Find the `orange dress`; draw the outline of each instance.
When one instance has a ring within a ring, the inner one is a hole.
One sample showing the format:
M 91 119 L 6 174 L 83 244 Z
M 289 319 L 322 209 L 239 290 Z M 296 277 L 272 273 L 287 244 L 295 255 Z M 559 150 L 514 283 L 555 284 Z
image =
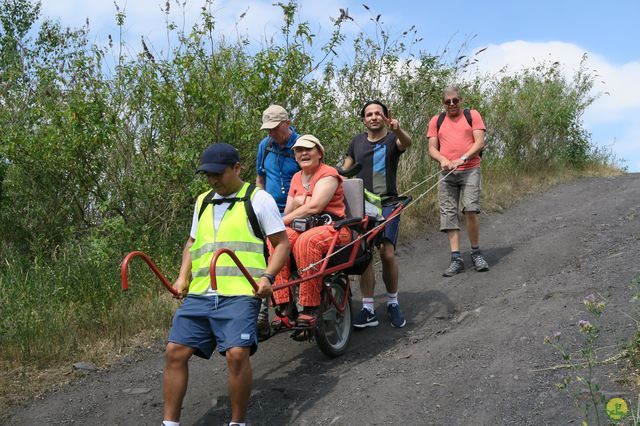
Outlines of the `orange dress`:
M 299 270 L 321 260 L 328 251 L 335 234 L 339 232 L 337 244 L 346 244 L 351 241 L 351 232 L 347 229 L 335 230 L 331 224 L 312 228 L 304 232 L 300 233 L 287 226 L 286 230 L 292 249 L 292 253 Z M 346 208 L 344 202 L 344 193 L 342 185 L 342 178 L 335 168 L 322 163 L 311 179 L 308 192 L 302 185 L 302 171 L 296 173 L 292 179 L 288 195 L 299 200 L 303 204 L 311 198 L 315 185 L 320 179 L 330 176 L 338 179 L 339 184 L 331 200 L 323 210 L 323 213 L 328 213 L 339 219 L 346 217 Z M 299 297 L 301 306 L 318 306 L 320 302 L 320 295 L 322 284 L 322 278 L 315 278 L 301 283 L 299 289 Z M 290 265 L 288 261 L 276 277 L 276 285 L 282 284 L 291 280 Z M 274 290 L 274 297 L 277 304 L 289 302 L 289 289 Z M 317 272 L 321 268 L 321 263 L 314 267 L 301 273 L 300 278 L 307 277 Z M 270 253 L 273 248 L 269 245 Z

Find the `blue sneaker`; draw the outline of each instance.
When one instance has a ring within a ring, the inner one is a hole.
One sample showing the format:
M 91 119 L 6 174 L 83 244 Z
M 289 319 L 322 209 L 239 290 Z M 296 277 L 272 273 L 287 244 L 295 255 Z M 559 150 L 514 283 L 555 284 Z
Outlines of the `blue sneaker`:
M 376 327 L 379 323 L 378 319 L 375 313 L 371 313 L 368 309 L 364 308 L 355 316 L 353 321 L 353 325 L 355 328 Z
M 387 306 L 387 311 L 389 315 L 391 321 L 391 325 L 396 328 L 401 328 L 406 325 L 406 321 L 403 314 L 400 309 L 398 303 L 393 303 L 388 305 Z

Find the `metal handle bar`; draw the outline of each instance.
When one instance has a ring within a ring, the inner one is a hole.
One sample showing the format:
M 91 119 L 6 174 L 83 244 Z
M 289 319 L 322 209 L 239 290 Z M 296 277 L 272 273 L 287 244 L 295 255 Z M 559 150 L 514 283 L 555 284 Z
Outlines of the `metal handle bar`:
M 336 167 L 336 169 L 340 175 L 347 178 L 351 178 L 355 176 L 360 172 L 362 168 L 362 164 L 355 162 L 350 168 L 346 169 L 346 170 L 341 167 Z
M 123 261 L 121 265 L 121 271 L 122 287 L 123 291 L 128 291 L 128 278 L 127 276 L 128 266 L 130 262 L 133 258 L 138 256 L 142 258 L 147 264 L 161 282 L 174 296 L 178 296 L 178 292 L 173 288 L 171 284 L 160 271 L 154 263 L 153 263 L 148 255 L 140 251 L 133 251 L 126 256 Z
M 227 254 L 233 261 L 243 274 L 248 281 L 256 292 L 259 288 L 253 278 L 232 250 L 228 248 L 219 248 L 214 254 L 211 260 L 210 267 L 210 272 L 211 286 L 213 290 L 217 290 L 217 285 L 215 271 L 215 267 L 218 260 L 219 256 L 223 254 Z
M 128 291 L 129 287 L 127 274 L 129 264 L 134 257 L 141 257 L 147 264 L 161 282 L 174 296 L 178 296 L 178 291 L 173 288 L 171 284 L 152 261 L 148 255 L 140 251 L 133 251 L 125 257 L 121 265 L 121 273 L 122 287 L 123 291 Z M 215 273 L 215 268 L 218 258 L 223 254 L 227 254 L 237 266 L 255 290 L 259 289 L 253 278 L 242 264 L 233 251 L 227 248 L 221 248 L 214 253 L 210 265 L 211 286 L 213 290 L 217 290 L 217 285 Z

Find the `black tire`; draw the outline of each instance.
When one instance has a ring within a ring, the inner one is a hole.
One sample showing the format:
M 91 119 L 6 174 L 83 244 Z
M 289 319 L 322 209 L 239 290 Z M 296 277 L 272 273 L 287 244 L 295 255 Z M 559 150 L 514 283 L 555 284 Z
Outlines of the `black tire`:
M 352 332 L 352 306 L 350 294 L 347 304 L 343 313 L 340 315 L 326 292 L 331 292 L 339 304 L 343 303 L 347 293 L 346 289 L 348 284 L 347 276 L 338 275 L 333 277 L 328 278 L 329 286 L 325 286 L 323 289 L 322 301 L 317 326 L 315 330 L 315 339 L 322 352 L 329 358 L 335 358 L 345 353 L 351 338 Z

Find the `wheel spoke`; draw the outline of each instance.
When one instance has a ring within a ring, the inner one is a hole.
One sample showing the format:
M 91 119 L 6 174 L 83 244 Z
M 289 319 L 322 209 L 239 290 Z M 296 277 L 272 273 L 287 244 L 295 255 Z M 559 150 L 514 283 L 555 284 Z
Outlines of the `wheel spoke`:
M 339 324 L 336 323 L 335 331 L 336 335 L 336 342 L 341 342 L 343 338 L 343 331 L 339 325 Z

